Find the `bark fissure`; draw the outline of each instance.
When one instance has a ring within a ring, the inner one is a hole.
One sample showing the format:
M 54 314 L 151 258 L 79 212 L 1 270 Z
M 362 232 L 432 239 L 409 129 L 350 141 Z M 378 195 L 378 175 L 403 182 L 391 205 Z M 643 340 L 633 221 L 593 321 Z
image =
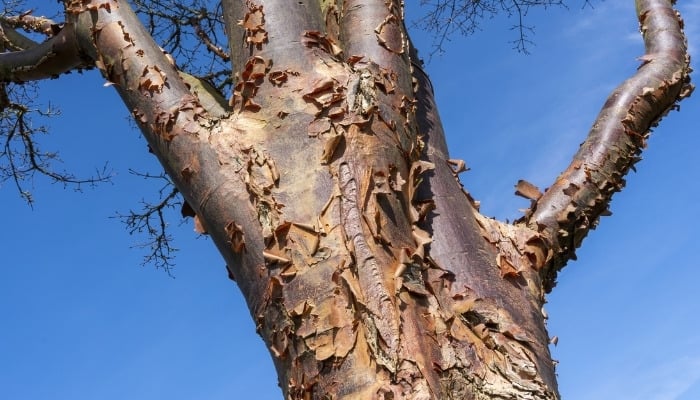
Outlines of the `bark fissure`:
M 385 278 L 372 252 L 367 243 L 367 239 L 363 231 L 361 213 L 357 203 L 358 195 L 357 185 L 352 174 L 352 169 L 344 163 L 339 166 L 338 173 L 338 178 L 342 196 L 341 207 L 343 226 L 346 236 L 351 243 L 352 252 L 354 255 L 359 283 L 366 307 L 370 314 L 368 317 L 372 326 L 376 328 L 378 334 L 369 334 L 370 346 L 375 353 L 375 357 L 378 363 L 384 366 L 392 373 L 396 372 L 398 356 L 400 328 L 396 308 L 389 291 L 384 284 Z

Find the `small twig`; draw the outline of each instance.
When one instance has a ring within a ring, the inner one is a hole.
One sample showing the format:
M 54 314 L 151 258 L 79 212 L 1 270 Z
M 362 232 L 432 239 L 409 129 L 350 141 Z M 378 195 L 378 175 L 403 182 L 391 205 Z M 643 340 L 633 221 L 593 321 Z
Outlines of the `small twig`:
M 215 44 L 211 39 L 207 33 L 202 27 L 200 23 L 201 18 L 192 18 L 191 23 L 195 32 L 197 36 L 207 48 L 210 51 L 222 59 L 222 61 L 230 61 L 230 55 L 224 51 L 222 47 Z
M 30 106 L 35 97 L 34 86 L 29 84 L 22 85 L 8 84 L 0 84 L 0 138 L 4 138 L 4 144 L 0 153 L 0 182 L 11 178 L 20 194 L 31 207 L 34 201 L 31 193 L 25 186 L 27 181 L 32 182 L 36 174 L 51 178 L 54 183 L 61 183 L 65 186 L 70 186 L 79 191 L 84 184 L 93 185 L 111 180 L 111 175 L 106 166 L 96 171 L 95 175 L 85 178 L 78 178 L 72 174 L 55 170 L 52 166 L 52 161 L 60 161 L 56 152 L 45 152 L 41 150 L 37 140 L 37 135 L 47 133 L 46 126 L 34 126 L 31 116 L 37 116 L 41 118 L 51 117 L 59 113 L 49 107 L 47 111 L 41 111 Z
M 126 224 L 129 235 L 144 234 L 147 238 L 144 242 L 136 244 L 134 247 L 149 249 L 143 258 L 142 265 L 152 264 L 157 268 L 162 268 L 171 278 L 174 265 L 175 253 L 178 249 L 173 246 L 173 238 L 168 229 L 167 219 L 165 214 L 167 209 L 173 209 L 182 202 L 177 197 L 179 192 L 165 174 L 154 175 L 147 173 L 142 173 L 130 170 L 131 174 L 147 179 L 153 179 L 165 181 L 158 191 L 159 200 L 155 202 L 141 201 L 141 211 L 130 210 L 127 214 L 117 214 L 116 217 Z
M 457 34 L 466 36 L 476 33 L 484 20 L 492 18 L 501 13 L 505 13 L 509 17 L 517 17 L 517 23 L 510 29 L 517 32 L 517 38 L 512 41 L 519 52 L 527 53 L 529 46 L 533 43 L 528 34 L 533 32 L 533 27 L 526 24 L 525 18 L 529 10 L 534 7 L 546 8 L 552 6 L 566 7 L 563 0 L 421 0 L 421 5 L 427 7 L 427 11 L 424 16 L 414 21 L 413 26 L 427 31 L 434 32 L 433 50 L 429 55 L 440 54 L 444 51 L 444 44 L 449 41 L 452 35 Z M 583 0 L 588 4 L 590 0 Z

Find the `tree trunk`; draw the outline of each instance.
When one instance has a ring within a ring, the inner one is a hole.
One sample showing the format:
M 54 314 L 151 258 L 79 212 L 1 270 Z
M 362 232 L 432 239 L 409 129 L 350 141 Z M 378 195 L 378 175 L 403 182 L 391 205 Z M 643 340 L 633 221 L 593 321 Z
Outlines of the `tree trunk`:
M 413 65 L 398 3 L 350 1 L 323 9 L 308 2 L 290 10 L 287 4 L 267 2 L 262 7 L 234 2 L 225 8 L 231 38 L 235 37 L 236 21 L 243 21 L 245 40 L 231 40 L 231 50 L 239 79 L 232 101 L 236 118 L 250 128 L 217 138 L 217 148 L 237 148 L 250 154 L 238 169 L 260 223 L 255 234 L 245 233 L 244 259 L 255 256 L 250 250 L 260 248 L 264 258 L 243 262 L 242 269 L 231 262 L 233 276 L 247 281 L 253 269 L 266 283 L 246 294 L 261 332 L 272 352 L 284 391 L 289 398 L 520 398 L 554 398 L 556 389 L 540 307 L 543 298 L 537 274 L 524 272 L 505 279 L 497 263 L 497 252 L 474 217 L 474 209 L 449 167 L 439 123 L 426 78 Z M 264 31 L 268 38 L 258 43 L 254 40 Z M 195 203 L 204 214 L 208 204 Z M 509 262 L 526 270 L 518 259 Z M 232 219 L 228 226 L 245 226 Z M 418 127 L 416 113 L 425 126 Z
M 630 100 L 622 105 L 609 101 L 598 120 L 620 125 L 610 134 L 593 132 L 572 165 L 544 196 L 524 182 L 518 192 L 534 200 L 531 212 L 516 225 L 486 219 L 457 179 L 464 163 L 449 158 L 429 79 L 423 71 L 404 27 L 402 2 L 395 0 L 222 1 L 236 84 L 228 106 L 202 93 L 193 94 L 197 82 L 186 83 L 124 2 L 106 1 L 66 1 L 67 26 L 62 33 L 76 44 L 47 69 L 46 76 L 93 62 L 118 90 L 158 158 L 224 256 L 274 360 L 285 399 L 557 399 L 558 393 L 542 308 L 545 292 L 552 288 L 556 274 L 606 207 L 613 192 L 621 187 L 622 177 L 636 160 L 648 128 L 689 91 L 687 59 L 679 20 L 666 0 L 637 1 L 649 56 L 643 59 L 657 70 L 612 95 Z M 39 79 L 43 71 L 23 69 L 10 79 Z M 604 113 L 612 107 L 623 115 Z

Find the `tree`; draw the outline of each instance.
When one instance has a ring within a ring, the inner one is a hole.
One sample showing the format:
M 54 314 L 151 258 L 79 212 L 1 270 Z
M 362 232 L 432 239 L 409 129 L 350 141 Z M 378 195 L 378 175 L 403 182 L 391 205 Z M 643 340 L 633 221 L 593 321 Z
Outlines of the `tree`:
M 228 9 L 229 33 L 234 38 L 233 21 L 242 20 L 246 37 L 232 42 L 246 44 L 243 49 L 230 49 L 240 73 L 232 101 L 233 117 L 216 117 L 217 104 L 198 92 L 207 114 L 155 45 L 142 45 L 147 36 L 123 4 L 101 2 L 79 5 L 81 13 L 67 14 L 69 23 L 50 39 L 54 44 L 66 36 L 90 13 L 97 16 L 96 47 L 78 35 L 84 53 L 58 57 L 60 69 L 89 66 L 92 59 L 122 94 L 157 155 L 223 253 L 275 358 L 282 386 L 290 398 L 334 392 L 401 396 L 403 391 L 446 398 L 467 398 L 467 393 L 540 398 L 555 397 L 556 389 L 541 309 L 544 294 L 554 283 L 555 275 L 602 212 L 639 153 L 649 126 L 687 92 L 687 65 L 681 35 L 670 45 L 676 65 L 657 89 L 645 83 L 638 88 L 640 99 L 654 106 L 612 118 L 614 149 L 630 146 L 613 165 L 583 168 L 589 160 L 581 155 L 564 177 L 570 182 L 558 189 L 556 184 L 543 194 L 523 181 L 517 190 L 534 201 L 530 211 L 517 225 L 504 224 L 480 216 L 468 193 L 463 195 L 455 176 L 463 166 L 458 160 L 448 160 L 436 114 L 428 84 L 418 64 L 413 65 L 415 83 L 409 79 L 410 64 L 398 14 L 387 16 L 384 2 L 376 2 L 384 14 L 362 18 L 370 34 L 362 37 L 360 28 L 342 28 L 340 38 L 319 27 L 320 19 L 311 12 L 292 28 L 275 21 L 276 5 L 246 3 L 241 10 Z M 57 74 L 56 65 L 48 63 L 50 69 L 14 68 L 18 80 Z M 36 49 L 7 56 L 3 62 L 36 67 Z M 652 51 L 633 83 L 664 60 L 658 51 Z M 310 58 L 300 57 L 300 48 L 278 47 L 280 38 L 292 38 Z M 655 14 L 642 4 L 640 14 L 655 23 Z M 608 145 L 593 133 L 586 145 Z M 680 32 L 673 13 L 663 22 Z M 604 195 L 586 190 L 592 178 Z M 368 377 L 363 383 L 346 379 L 351 370 L 353 377 Z M 550 204 L 555 216 L 542 214 Z M 608 168 L 609 177 L 596 175 Z M 363 54 L 361 61 L 348 56 Z

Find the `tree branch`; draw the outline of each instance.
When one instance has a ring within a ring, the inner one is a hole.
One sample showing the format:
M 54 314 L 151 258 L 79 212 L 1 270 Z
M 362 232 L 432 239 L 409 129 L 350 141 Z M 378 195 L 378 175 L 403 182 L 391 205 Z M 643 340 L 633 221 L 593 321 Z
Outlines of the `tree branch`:
M 12 51 L 18 51 L 27 49 L 38 45 L 38 43 L 23 35 L 18 32 L 6 23 L 0 20 L 0 39 L 2 42 L 2 48 Z
M 527 310 L 541 309 L 544 299 L 540 277 L 530 263 L 508 258 L 518 269 L 518 279 L 504 277 L 499 261 L 505 258 L 502 250 L 511 244 L 519 243 L 521 238 L 537 234 L 524 227 L 517 233 L 515 228 L 502 230 L 503 235 L 491 235 L 491 231 L 501 231 L 490 224 L 499 224 L 480 215 L 478 211 L 478 204 L 463 187 L 457 174 L 464 170 L 462 161 L 449 159 L 445 136 L 429 78 L 419 65 L 414 61 L 413 75 L 416 80 L 417 92 L 417 109 L 416 113 L 419 129 L 425 142 L 424 157 L 436 166 L 419 187 L 418 198 L 434 201 L 434 209 L 427 212 L 420 226 L 429 231 L 433 240 L 430 244 L 429 256 L 449 277 L 450 286 L 443 291 L 432 290 L 439 296 L 440 304 L 449 304 L 456 299 L 464 298 L 470 295 L 483 299 L 491 299 L 499 304 L 500 312 L 510 315 L 535 339 L 527 343 L 533 351 L 530 359 L 538 365 L 538 371 L 550 388 L 557 385 L 547 346 L 547 333 L 539 316 Z M 411 54 L 411 60 L 418 60 L 415 50 Z M 486 237 L 492 246 L 482 240 L 481 236 Z M 454 170 L 451 165 L 459 167 Z
M 540 231 L 551 251 L 549 261 L 542 270 L 546 288 L 551 289 L 554 285 L 557 271 L 569 260 L 575 258 L 575 251 L 589 231 L 597 225 L 600 216 L 609 214 L 608 208 L 613 194 L 622 189 L 625 183 L 624 177 L 640 158 L 651 129 L 671 110 L 677 108 L 677 102 L 691 94 L 689 58 L 680 15 L 672 8 L 673 0 L 637 0 L 637 10 L 642 34 L 645 42 L 646 54 L 641 57 L 642 64 L 635 75 L 623 83 L 611 93 L 593 125 L 592 129 L 567 169 L 563 171 L 553 184 L 532 206 L 520 222 Z
M 382 0 L 346 0 L 343 5 L 341 25 L 341 40 L 347 57 L 358 56 L 364 57 L 359 63 L 368 65 L 373 63 L 382 69 L 396 74 L 397 78 L 394 84 L 399 87 L 401 92 L 408 94 L 413 92 L 410 70 L 408 35 L 404 23 L 404 9 L 402 3 L 393 1 L 389 2 Z
M 7 82 L 21 82 L 53 78 L 61 74 L 75 69 L 92 67 L 92 63 L 83 58 L 75 41 L 75 32 L 73 24 L 67 24 L 54 36 L 42 43 L 24 50 L 0 54 L 0 81 Z
M 323 31 L 323 20 L 321 16 L 319 0 L 312 0 L 301 2 L 285 2 L 265 0 L 231 0 L 222 2 L 229 40 L 231 58 L 234 71 L 242 71 L 250 57 L 257 55 L 266 59 L 274 59 L 275 63 L 283 65 L 292 60 L 299 64 L 298 49 L 298 44 L 304 36 L 304 32 L 311 31 Z M 314 67 L 309 64 L 308 68 Z
M 0 17 L 1 22 L 12 28 L 20 28 L 26 31 L 39 33 L 49 37 L 53 36 L 60 31 L 61 25 L 51 19 L 41 16 L 35 16 L 31 15 L 31 11 L 29 11 L 16 16 L 4 16 Z

